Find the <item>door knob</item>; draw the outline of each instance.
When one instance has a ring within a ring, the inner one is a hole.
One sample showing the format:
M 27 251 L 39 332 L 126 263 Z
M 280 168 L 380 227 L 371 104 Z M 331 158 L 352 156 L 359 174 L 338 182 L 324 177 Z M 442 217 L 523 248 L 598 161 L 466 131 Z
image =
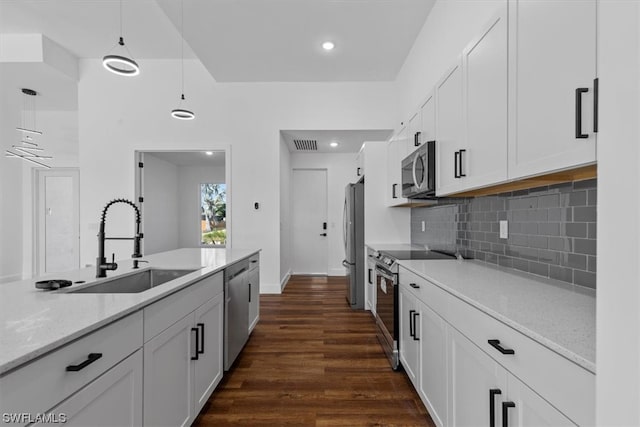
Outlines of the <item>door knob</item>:
M 327 233 L 321 233 L 320 236 L 327 236 Z

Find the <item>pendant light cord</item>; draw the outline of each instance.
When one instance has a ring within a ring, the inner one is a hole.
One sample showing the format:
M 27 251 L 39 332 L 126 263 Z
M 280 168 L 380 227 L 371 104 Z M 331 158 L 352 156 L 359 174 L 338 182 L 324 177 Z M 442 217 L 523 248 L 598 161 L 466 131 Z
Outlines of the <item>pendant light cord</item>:
M 123 20 L 122 7 L 122 0 L 120 0 L 119 6 L 120 20 L 120 34 L 119 34 L 121 41 L 122 39 L 123 30 L 123 26 L 122 22 Z
M 184 0 L 181 0 L 181 85 L 182 97 L 184 100 Z

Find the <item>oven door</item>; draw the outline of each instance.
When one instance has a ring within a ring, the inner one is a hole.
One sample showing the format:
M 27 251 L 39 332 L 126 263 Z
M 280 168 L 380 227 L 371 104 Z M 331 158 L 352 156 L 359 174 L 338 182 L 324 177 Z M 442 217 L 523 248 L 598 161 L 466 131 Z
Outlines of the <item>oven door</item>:
M 397 305 L 398 291 L 395 279 L 394 274 L 385 269 L 377 266 L 375 271 L 376 299 L 376 320 L 378 332 L 378 338 L 390 362 L 393 369 L 397 369 L 398 365 L 398 334 L 397 327 L 398 323 L 397 314 Z

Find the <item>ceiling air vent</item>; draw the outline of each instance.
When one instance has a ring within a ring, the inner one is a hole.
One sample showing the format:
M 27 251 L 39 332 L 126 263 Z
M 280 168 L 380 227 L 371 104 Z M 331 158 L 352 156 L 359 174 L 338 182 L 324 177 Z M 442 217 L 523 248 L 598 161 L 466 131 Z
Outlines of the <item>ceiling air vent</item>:
M 301 139 L 293 139 L 294 143 L 297 150 L 316 151 L 317 151 L 317 140 Z

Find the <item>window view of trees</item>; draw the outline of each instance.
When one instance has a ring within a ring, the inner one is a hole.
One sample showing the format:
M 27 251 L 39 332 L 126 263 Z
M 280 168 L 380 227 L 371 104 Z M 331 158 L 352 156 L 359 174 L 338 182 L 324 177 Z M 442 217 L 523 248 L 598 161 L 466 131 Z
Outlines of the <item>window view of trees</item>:
M 226 242 L 226 184 L 218 184 L 206 183 L 201 185 L 200 191 L 201 197 L 201 245 L 207 245 L 225 246 Z

